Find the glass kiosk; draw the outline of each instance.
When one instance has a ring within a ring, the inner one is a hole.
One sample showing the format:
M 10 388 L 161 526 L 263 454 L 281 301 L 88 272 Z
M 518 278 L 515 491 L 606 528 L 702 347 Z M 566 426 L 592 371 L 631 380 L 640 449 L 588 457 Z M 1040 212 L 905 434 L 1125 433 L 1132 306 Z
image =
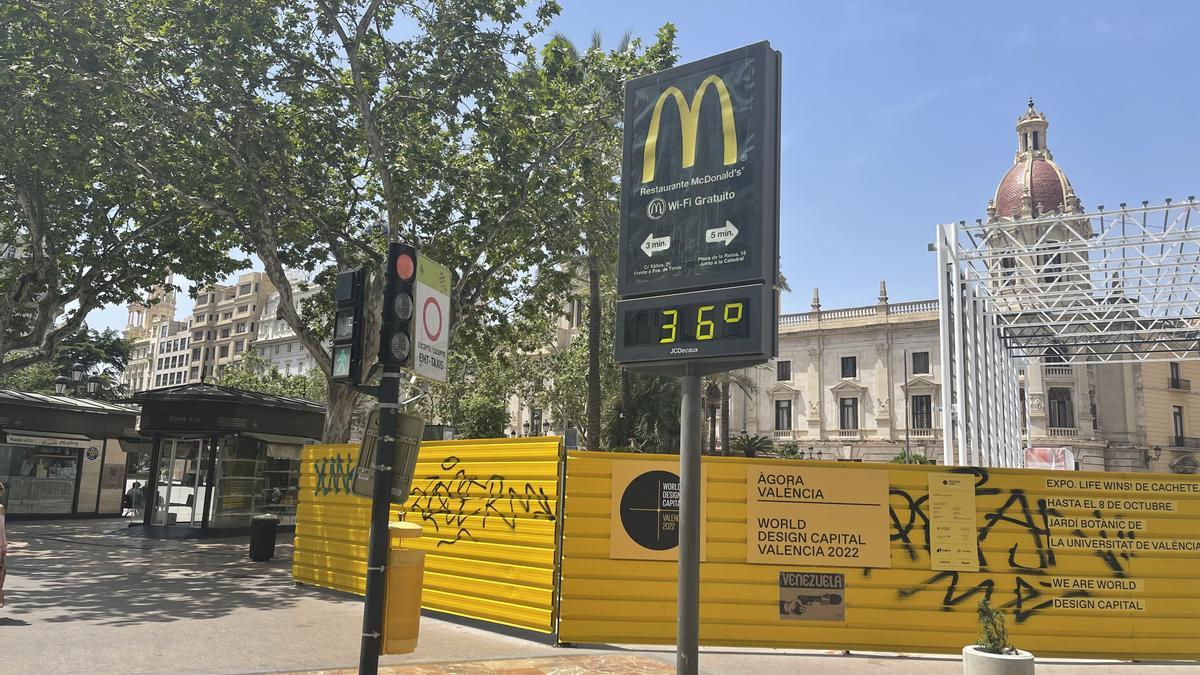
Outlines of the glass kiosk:
M 276 514 L 282 527 L 294 526 L 298 496 L 301 449 L 320 438 L 324 422 L 324 407 L 302 399 L 261 394 L 208 384 L 192 384 L 141 392 L 131 399 L 142 405 L 141 435 L 151 438 L 149 463 L 142 461 L 143 492 L 145 508 L 140 525 L 174 536 L 235 532 L 248 529 L 253 515 Z

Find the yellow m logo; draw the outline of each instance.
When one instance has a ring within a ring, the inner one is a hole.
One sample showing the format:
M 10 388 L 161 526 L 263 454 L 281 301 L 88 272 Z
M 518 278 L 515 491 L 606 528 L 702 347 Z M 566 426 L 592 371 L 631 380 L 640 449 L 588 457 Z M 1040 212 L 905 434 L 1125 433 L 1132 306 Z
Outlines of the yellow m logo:
M 723 136 L 723 160 L 725 165 L 735 164 L 737 157 L 737 138 L 732 104 L 727 88 L 719 76 L 711 75 L 703 80 L 695 92 L 689 105 L 682 91 L 674 86 L 668 87 L 659 97 L 654 107 L 645 143 L 642 182 L 649 182 L 654 179 L 655 171 L 657 142 L 661 124 L 662 109 L 669 97 L 674 97 L 681 121 L 682 141 L 682 168 L 692 167 L 695 161 L 697 129 L 701 104 L 705 93 L 710 84 L 718 94 L 721 109 Z

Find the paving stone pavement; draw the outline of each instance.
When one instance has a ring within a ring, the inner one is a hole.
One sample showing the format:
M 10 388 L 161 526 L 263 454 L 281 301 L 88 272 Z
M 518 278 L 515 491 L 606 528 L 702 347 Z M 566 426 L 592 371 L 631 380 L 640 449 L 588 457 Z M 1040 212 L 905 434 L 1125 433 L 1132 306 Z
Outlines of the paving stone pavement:
M 130 532 L 122 520 L 9 521 L 7 606 L 0 610 L 0 675 L 32 673 L 218 673 L 355 672 L 361 630 L 362 600 L 346 594 L 293 585 L 290 574 L 291 539 L 280 534 L 276 559 L 264 564 L 247 560 L 247 537 L 182 541 L 148 539 Z M 560 648 L 500 630 L 427 616 L 422 619 L 420 644 L 413 654 L 381 657 L 381 672 L 403 674 L 507 673 L 511 675 L 558 673 L 672 673 L 676 656 L 672 647 L 627 645 L 586 645 L 575 648 Z M 826 675 L 894 674 L 960 675 L 961 663 L 956 656 L 872 654 L 790 650 L 704 648 L 699 659 L 702 672 L 716 674 L 799 672 Z M 1039 660 L 1038 675 L 1200 675 L 1197 664 L 1149 664 Z

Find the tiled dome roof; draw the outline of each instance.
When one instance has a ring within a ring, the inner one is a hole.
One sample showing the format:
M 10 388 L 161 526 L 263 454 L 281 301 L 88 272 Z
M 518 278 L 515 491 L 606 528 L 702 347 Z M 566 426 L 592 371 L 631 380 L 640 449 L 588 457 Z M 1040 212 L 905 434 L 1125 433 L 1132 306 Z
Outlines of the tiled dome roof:
M 1015 211 L 1020 214 L 1025 187 L 1029 188 L 1031 206 L 1040 213 L 1051 212 L 1060 209 L 1067 210 L 1066 197 L 1071 191 L 1069 181 L 1061 170 L 1053 161 L 1039 157 L 1029 157 L 1012 166 L 1001 180 L 996 190 L 994 201 L 997 216 L 1010 219 Z
M 1065 174 L 1054 161 L 1045 140 L 1049 124 L 1044 114 L 1036 110 L 1031 98 L 1027 110 L 1017 121 L 1017 150 L 1013 164 L 1001 180 L 989 205 L 989 220 L 1015 220 L 1035 217 L 1056 212 L 1074 213 L 1080 211 L 1082 206 Z

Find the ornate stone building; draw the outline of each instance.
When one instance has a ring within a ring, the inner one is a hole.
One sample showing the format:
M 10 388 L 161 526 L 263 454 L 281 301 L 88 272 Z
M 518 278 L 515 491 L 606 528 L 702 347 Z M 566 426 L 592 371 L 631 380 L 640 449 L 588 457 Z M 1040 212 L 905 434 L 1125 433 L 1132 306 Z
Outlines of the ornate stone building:
M 778 443 L 795 443 L 804 455 L 828 459 L 886 461 L 902 451 L 906 436 L 914 452 L 940 461 L 942 453 L 941 368 L 936 300 L 890 304 L 883 283 L 876 305 L 823 311 L 815 290 L 811 312 L 780 316 L 779 358 L 766 367 L 746 371 L 758 385 L 755 395 L 733 394 L 730 431 L 770 436 Z M 1050 350 L 1042 363 L 1028 368 L 1021 399 L 1028 397 L 1027 429 L 1034 447 L 1069 447 L 1079 468 L 1087 470 L 1195 472 L 1200 464 L 1200 394 L 1191 389 L 1191 379 L 1200 377 L 1200 363 L 1070 365 Z M 1083 213 L 1082 205 L 1064 171 L 1055 163 L 1047 144 L 1048 120 L 1032 103 L 1016 123 L 1017 147 L 1013 164 L 1001 179 L 987 208 L 989 223 L 1012 223 L 1051 213 Z M 1078 253 L 1056 250 L 1044 231 L 1032 226 L 1008 229 L 1027 243 L 1042 241 L 1046 253 L 1037 260 L 998 260 L 1002 273 L 1012 270 L 1010 283 L 1048 284 L 1082 291 L 1091 290 L 1087 277 L 1071 274 Z M 1000 302 L 1004 302 L 1004 287 L 993 289 Z

